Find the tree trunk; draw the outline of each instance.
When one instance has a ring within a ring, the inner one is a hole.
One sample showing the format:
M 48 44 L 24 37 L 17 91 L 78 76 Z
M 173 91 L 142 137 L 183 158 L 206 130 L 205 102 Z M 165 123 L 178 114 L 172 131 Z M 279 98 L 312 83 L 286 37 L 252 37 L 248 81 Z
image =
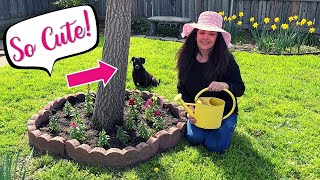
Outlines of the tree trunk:
M 108 83 L 106 87 L 103 86 L 102 82 L 99 82 L 95 105 L 95 108 L 93 116 L 93 121 L 97 129 L 102 130 L 100 129 L 110 130 L 114 129 L 115 124 L 123 125 L 123 116 L 125 92 L 126 75 L 127 71 L 129 46 L 130 42 L 131 20 L 131 0 L 106 0 L 106 16 L 104 38 L 105 36 L 103 51 L 103 61 L 119 69 L 118 70 Z

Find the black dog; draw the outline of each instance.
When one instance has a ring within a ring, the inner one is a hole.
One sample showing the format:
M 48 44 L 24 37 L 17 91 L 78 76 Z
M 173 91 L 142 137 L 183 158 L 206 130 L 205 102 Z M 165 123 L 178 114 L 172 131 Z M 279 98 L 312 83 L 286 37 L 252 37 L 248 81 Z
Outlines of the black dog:
M 160 79 L 158 82 L 155 77 L 154 77 L 149 73 L 147 72 L 143 66 L 144 62 L 145 64 L 145 59 L 140 57 L 141 58 L 138 58 L 132 57 L 131 61 L 133 64 L 133 70 L 132 75 L 135 86 L 140 86 L 144 88 L 148 87 L 149 86 L 158 86 L 160 83 Z

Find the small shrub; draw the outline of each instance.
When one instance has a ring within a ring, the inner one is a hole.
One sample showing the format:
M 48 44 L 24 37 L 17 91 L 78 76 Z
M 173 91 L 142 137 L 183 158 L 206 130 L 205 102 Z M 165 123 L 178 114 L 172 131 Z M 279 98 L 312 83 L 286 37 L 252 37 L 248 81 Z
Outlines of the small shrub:
M 55 116 L 50 116 L 49 119 L 49 127 L 51 131 L 55 134 L 58 134 L 60 130 L 58 120 Z
M 128 142 L 129 138 L 129 137 L 126 132 L 127 131 L 125 131 L 121 128 L 123 127 L 117 126 L 117 132 L 116 137 L 122 144 L 126 144 Z
M 131 32 L 134 34 L 147 34 L 149 30 L 151 25 L 149 21 L 148 21 L 146 17 L 139 17 L 137 18 L 132 20 L 131 25 Z
M 141 121 L 138 129 L 138 136 L 143 137 L 141 138 L 148 139 L 151 135 L 151 131 L 149 131 L 145 123 L 146 122 Z
M 84 129 L 83 125 L 81 124 L 77 124 L 76 122 L 72 122 L 70 127 L 69 134 L 70 132 L 70 136 L 72 139 L 76 139 L 80 141 L 81 141 L 85 140 Z
M 109 142 L 110 136 L 106 134 L 106 132 L 107 131 L 103 130 L 99 133 L 99 138 L 98 142 L 99 146 L 104 147 L 104 146 L 108 146 L 110 145 Z
M 74 109 L 69 101 L 66 101 L 65 105 L 64 106 L 63 110 L 67 115 L 69 117 L 73 116 Z
M 178 36 L 180 32 L 179 32 L 180 30 L 178 26 L 177 25 L 165 24 L 159 24 L 158 27 L 158 32 L 160 36 L 175 37 L 177 37 Z

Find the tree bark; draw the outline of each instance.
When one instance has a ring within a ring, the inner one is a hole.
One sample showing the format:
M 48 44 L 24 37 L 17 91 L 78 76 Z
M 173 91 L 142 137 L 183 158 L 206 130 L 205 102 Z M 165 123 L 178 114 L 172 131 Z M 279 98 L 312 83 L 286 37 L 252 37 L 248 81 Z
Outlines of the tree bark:
M 125 87 L 127 70 L 130 39 L 131 23 L 131 0 L 106 0 L 106 16 L 104 38 L 105 36 L 103 51 L 103 61 L 119 69 L 104 88 L 103 82 L 99 82 L 95 105 L 95 108 L 93 116 L 93 121 L 97 129 L 102 130 L 100 129 L 110 130 L 115 129 L 114 125 L 123 125 L 123 115 L 125 96 Z

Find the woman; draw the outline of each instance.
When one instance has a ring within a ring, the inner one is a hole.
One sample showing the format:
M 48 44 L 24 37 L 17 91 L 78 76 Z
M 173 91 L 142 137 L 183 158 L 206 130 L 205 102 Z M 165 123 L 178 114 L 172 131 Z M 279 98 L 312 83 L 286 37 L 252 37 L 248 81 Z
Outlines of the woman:
M 207 11 L 200 14 L 199 18 L 197 23 L 192 23 L 186 24 L 182 35 L 187 36 L 186 41 L 178 53 L 177 57 L 178 83 L 178 92 L 182 94 L 182 99 L 186 102 L 194 102 L 195 95 L 206 87 L 210 90 L 201 95 L 201 96 L 222 98 L 226 103 L 224 111 L 224 115 L 230 111 L 232 107 L 232 98 L 222 89 L 228 89 L 236 98 L 244 94 L 245 87 L 241 77 L 239 68 L 233 56 L 228 49 L 231 45 L 231 35 L 222 28 L 222 18 L 217 12 Z M 238 106 L 237 105 L 232 115 L 223 120 L 220 128 L 211 130 L 203 129 L 195 126 L 196 119 L 188 115 L 187 130 L 186 137 L 189 143 L 196 145 L 203 144 L 209 151 L 214 152 L 222 153 L 229 148 L 234 129 L 237 123 Z

